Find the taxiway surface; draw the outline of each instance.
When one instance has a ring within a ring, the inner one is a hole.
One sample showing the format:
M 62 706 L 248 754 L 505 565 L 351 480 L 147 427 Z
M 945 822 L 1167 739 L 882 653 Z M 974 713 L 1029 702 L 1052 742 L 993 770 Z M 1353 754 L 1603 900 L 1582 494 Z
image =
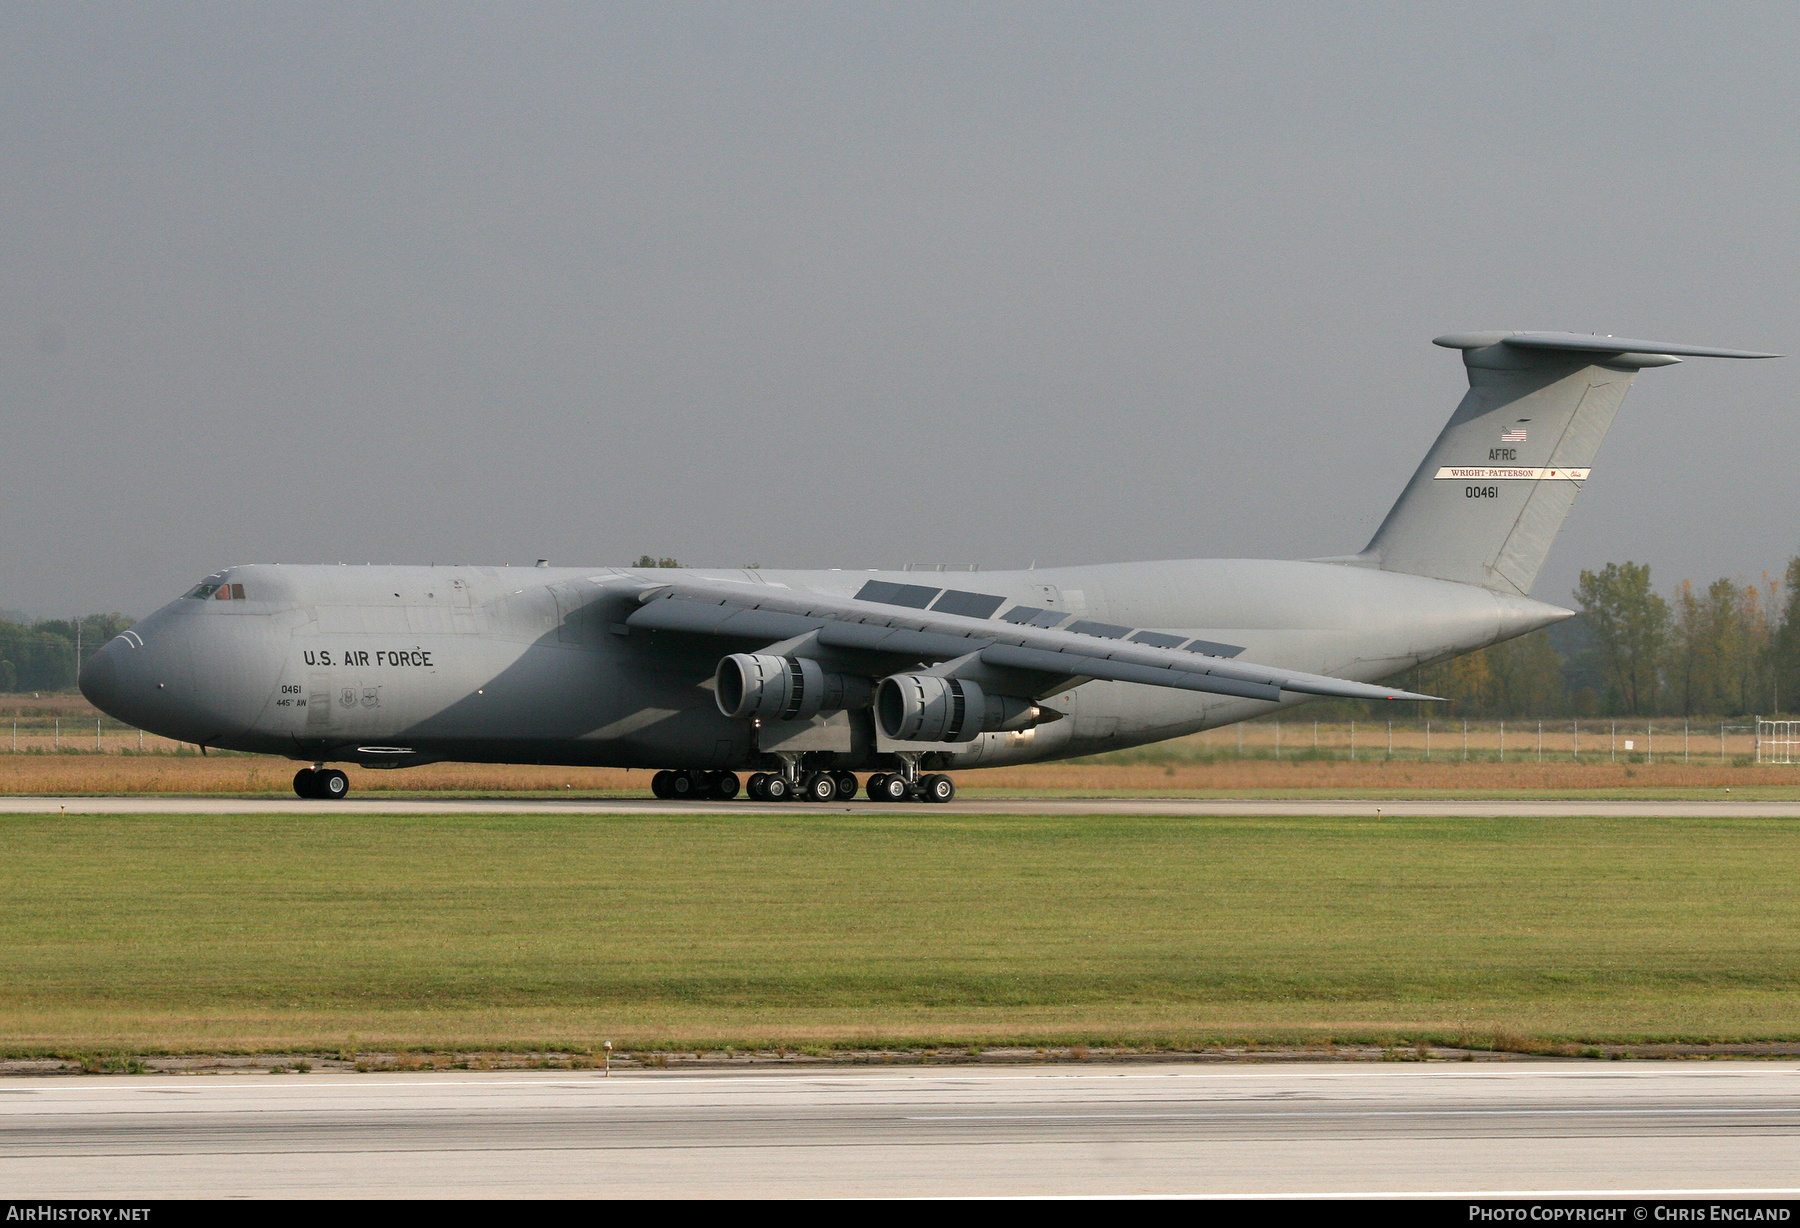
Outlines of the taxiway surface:
M 617 1196 L 1246 1195 L 1621 1193 L 1670 1196 L 1800 1195 L 1800 1062 L 1652 1064 L 1511 1061 L 1495 1064 L 884 1068 L 703 1073 L 364 1075 L 19 1078 L 0 1081 L 0 1185 L 12 1198 Z
M 843 801 L 826 804 L 695 801 L 666 801 L 649 798 L 556 799 L 490 798 L 377 798 L 364 795 L 333 801 L 262 797 L 133 795 L 113 797 L 0 797 L 0 814 L 255 814 L 340 813 L 374 814 L 545 813 L 573 814 L 866 813 L 873 812 L 1049 815 L 1088 814 L 1245 817 L 1270 815 L 1372 817 L 1378 809 L 1383 816 L 1552 817 L 1726 817 L 1800 818 L 1800 800 L 1688 801 L 1599 800 L 1266 799 L 1056 798 L 1044 799 L 962 799 L 944 805 Z

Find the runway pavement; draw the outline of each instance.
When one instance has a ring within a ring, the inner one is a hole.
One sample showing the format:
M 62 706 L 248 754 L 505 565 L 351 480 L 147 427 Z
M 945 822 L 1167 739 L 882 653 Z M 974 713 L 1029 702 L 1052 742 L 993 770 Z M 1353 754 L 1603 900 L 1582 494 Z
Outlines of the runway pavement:
M 1339 816 L 1383 816 L 1554 817 L 1727 817 L 1800 818 L 1800 801 L 1425 800 L 1415 799 L 1166 799 L 1146 798 L 960 799 L 946 805 L 876 803 L 862 800 L 826 804 L 662 801 L 650 798 L 571 799 L 471 798 L 396 798 L 356 796 L 336 801 L 209 795 L 137 797 L 0 797 L 0 813 L 137 814 L 263 814 L 320 813 L 399 814 L 519 813 L 626 814 L 810 813 L 819 815 L 878 812 L 1048 815 L 1089 814 L 1246 817 L 1262 815 Z
M 0 1187 L 10 1199 L 305 1196 L 410 1197 L 1416 1194 L 1465 1195 L 1628 1193 L 1644 1196 L 1800 1195 L 1800 1063 L 1511 1062 L 1503 1064 L 875 1068 L 719 1073 L 363 1075 L 17 1078 L 0 1081 Z

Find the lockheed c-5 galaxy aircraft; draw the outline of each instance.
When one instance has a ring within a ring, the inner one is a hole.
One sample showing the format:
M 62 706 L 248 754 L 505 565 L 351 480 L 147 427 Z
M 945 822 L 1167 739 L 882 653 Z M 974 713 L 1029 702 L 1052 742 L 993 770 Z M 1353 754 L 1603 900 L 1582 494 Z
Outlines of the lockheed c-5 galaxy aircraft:
M 217 572 L 103 647 L 81 670 L 81 691 L 106 714 L 175 740 L 303 760 L 293 786 L 302 797 L 342 798 L 349 781 L 331 762 L 396 768 L 442 760 L 652 768 L 657 796 L 732 798 L 746 770 L 751 797 L 824 801 L 857 793 L 862 769 L 871 799 L 949 801 L 956 789 L 944 770 L 1057 759 L 1148 743 L 1235 722 L 1315 697 L 1425 699 L 1377 680 L 1508 639 L 1572 615 L 1526 596 L 1636 372 L 1691 357 L 1761 358 L 1775 355 L 1560 332 L 1484 332 L 1437 337 L 1436 344 L 1462 351 L 1471 388 L 1366 548 L 1354 555 L 1305 561 L 1183 560 L 982 573 L 244 565 Z

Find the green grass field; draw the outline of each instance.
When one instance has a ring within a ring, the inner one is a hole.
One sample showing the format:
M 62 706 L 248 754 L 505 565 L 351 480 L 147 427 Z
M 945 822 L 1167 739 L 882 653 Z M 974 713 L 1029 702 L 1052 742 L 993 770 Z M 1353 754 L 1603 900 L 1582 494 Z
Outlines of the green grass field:
M 299 815 L 276 817 L 3 816 L 0 820 L 0 1048 L 14 1053 L 106 1049 L 144 1051 L 585 1046 L 609 1039 L 629 1047 L 1003 1043 L 1185 1045 L 1224 1041 L 1485 1040 L 1499 1033 L 1578 1041 L 1800 1039 L 1800 825 L 1768 820 L 1400 820 L 953 816 L 926 810 L 894 815 L 817 812 L 681 817 Z

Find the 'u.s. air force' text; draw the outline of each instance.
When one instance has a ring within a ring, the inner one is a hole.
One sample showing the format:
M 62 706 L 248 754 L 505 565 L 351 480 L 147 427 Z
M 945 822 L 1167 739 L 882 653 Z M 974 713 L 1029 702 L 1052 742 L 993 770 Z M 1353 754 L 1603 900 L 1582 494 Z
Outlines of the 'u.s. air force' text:
M 302 653 L 304 665 L 328 667 L 357 667 L 382 666 L 435 668 L 432 650 L 424 650 L 416 647 L 409 650 L 377 650 L 373 652 L 360 650 L 347 650 L 334 654 L 327 650 L 307 650 Z

